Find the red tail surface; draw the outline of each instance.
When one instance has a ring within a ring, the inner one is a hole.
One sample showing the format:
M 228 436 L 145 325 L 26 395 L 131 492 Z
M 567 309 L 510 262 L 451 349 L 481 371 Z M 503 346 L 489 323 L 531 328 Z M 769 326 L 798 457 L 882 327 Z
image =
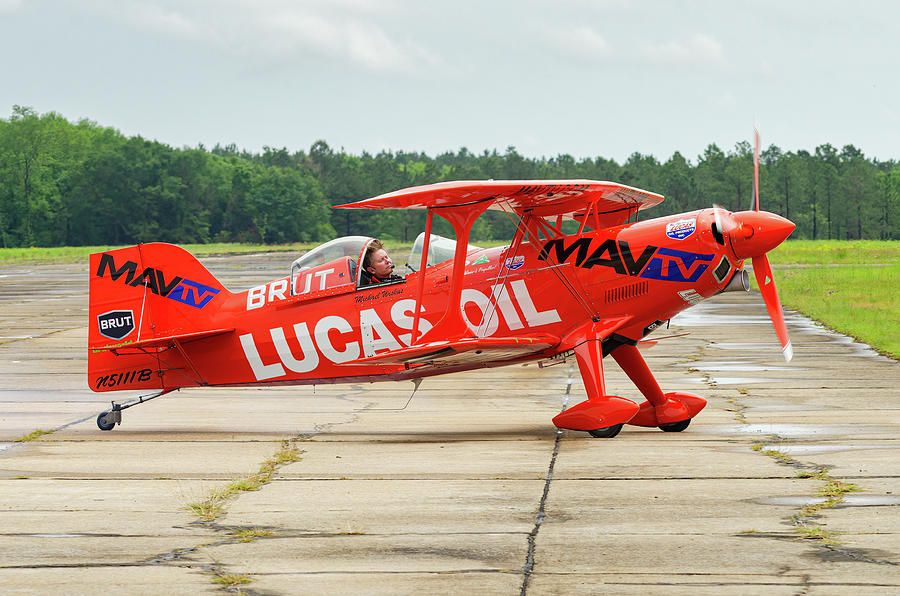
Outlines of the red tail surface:
M 177 246 L 159 243 L 151 243 L 94 254 L 90 257 L 88 360 L 88 381 L 90 388 L 96 391 L 108 391 L 126 389 L 170 389 L 198 383 L 191 381 L 190 364 L 173 339 L 217 333 L 213 316 L 230 292 L 191 254 Z M 171 385 L 180 375 L 164 374 L 179 370 L 185 371 L 183 384 Z

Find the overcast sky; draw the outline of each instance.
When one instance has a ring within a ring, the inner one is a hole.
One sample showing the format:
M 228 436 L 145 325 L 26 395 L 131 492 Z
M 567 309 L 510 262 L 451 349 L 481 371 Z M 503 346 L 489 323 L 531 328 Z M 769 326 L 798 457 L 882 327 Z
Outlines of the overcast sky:
M 317 138 L 353 153 L 393 150 L 422 151 L 432 155 L 465 147 L 475 152 L 514 146 L 526 156 L 602 156 L 622 162 L 636 150 L 664 161 L 678 150 L 693 163 L 710 142 L 730 151 L 739 140 L 751 140 L 754 121 L 759 123 L 764 146 L 775 144 L 785 150 L 813 150 L 819 144 L 854 144 L 870 158 L 900 160 L 900 1 L 777 1 L 475 0 L 429 1 L 417 0 L 0 0 L 0 117 L 8 119 L 14 104 L 30 106 L 39 112 L 57 111 L 73 121 L 83 118 L 177 147 L 234 143 L 254 152 L 267 145 L 305 151 Z

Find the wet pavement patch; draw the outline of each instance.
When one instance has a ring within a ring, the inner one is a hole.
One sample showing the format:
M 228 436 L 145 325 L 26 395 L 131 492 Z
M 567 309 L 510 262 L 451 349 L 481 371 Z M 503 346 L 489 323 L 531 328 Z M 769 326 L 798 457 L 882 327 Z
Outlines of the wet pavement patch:
M 849 444 L 827 445 L 792 445 L 774 444 L 772 445 L 763 445 L 762 450 L 775 449 L 787 455 L 810 455 L 850 451 L 880 449 L 898 449 L 900 446 L 896 445 L 857 445 Z
M 853 495 L 844 495 L 841 502 L 834 503 L 833 508 L 860 507 L 883 506 L 891 506 L 900 505 L 900 496 L 896 495 L 864 495 L 857 494 Z M 769 498 L 755 499 L 752 501 L 759 504 L 800 507 L 828 502 L 828 497 L 800 496 L 782 496 Z
M 700 425 L 693 432 L 708 434 L 718 434 L 772 436 L 787 438 L 796 438 L 834 436 L 842 436 L 847 434 L 849 426 L 843 425 L 827 424 L 815 425 L 811 424 L 761 423 L 762 424 Z M 856 424 L 851 427 L 855 434 L 894 433 L 896 429 L 887 426 Z

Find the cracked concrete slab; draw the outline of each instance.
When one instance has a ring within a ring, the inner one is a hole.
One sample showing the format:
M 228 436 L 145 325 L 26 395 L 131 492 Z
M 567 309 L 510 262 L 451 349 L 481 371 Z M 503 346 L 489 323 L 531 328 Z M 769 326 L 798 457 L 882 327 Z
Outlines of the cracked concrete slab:
M 710 403 L 683 434 L 627 426 L 616 439 L 602 440 L 569 431 L 557 434 L 549 418 L 585 398 L 576 368 L 566 364 L 542 370 L 535 366 L 516 366 L 427 379 L 408 406 L 411 382 L 261 389 L 212 388 L 179 392 L 126 412 L 123 425 L 110 433 L 99 432 L 93 420 L 111 396 L 91 393 L 85 386 L 86 266 L 4 267 L 0 299 L 0 583 L 5 593 L 191 593 L 219 592 L 213 573 L 243 575 L 250 583 L 236 586 L 253 593 L 462 593 L 771 594 L 896 593 L 900 586 L 900 507 L 893 503 L 850 507 L 855 494 L 873 498 L 895 494 L 900 466 L 895 428 L 900 420 L 900 366 L 791 312 L 787 318 L 797 356 L 790 364 L 783 363 L 758 295 L 725 294 L 706 302 L 655 335 L 688 331 L 691 335 L 662 341 L 644 354 L 664 389 L 698 393 Z M 299 460 L 279 467 L 269 482 L 226 499 L 218 519 L 204 522 L 186 508 L 250 473 L 280 448 L 284 439 L 300 451 Z M 244 287 L 282 275 L 289 259 L 277 254 L 203 259 L 229 286 Z M 800 507 L 820 491 L 827 480 L 797 476 L 822 470 L 830 479 L 857 484 L 862 490 L 802 521 L 834 534 L 836 546 L 798 534 Z M 610 358 L 605 369 L 610 392 L 641 401 L 641 397 Z M 28 443 L 12 443 L 35 429 L 58 430 Z M 788 497 L 788 505 L 765 502 Z

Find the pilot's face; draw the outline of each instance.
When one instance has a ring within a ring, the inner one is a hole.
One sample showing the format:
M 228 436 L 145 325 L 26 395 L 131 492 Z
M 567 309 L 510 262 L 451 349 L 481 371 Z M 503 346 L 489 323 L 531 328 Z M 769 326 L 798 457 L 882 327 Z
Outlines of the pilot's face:
M 372 262 L 370 266 L 366 269 L 371 273 L 380 279 L 385 279 L 389 278 L 394 267 L 392 261 L 385 250 L 381 249 L 377 249 L 373 255 Z

